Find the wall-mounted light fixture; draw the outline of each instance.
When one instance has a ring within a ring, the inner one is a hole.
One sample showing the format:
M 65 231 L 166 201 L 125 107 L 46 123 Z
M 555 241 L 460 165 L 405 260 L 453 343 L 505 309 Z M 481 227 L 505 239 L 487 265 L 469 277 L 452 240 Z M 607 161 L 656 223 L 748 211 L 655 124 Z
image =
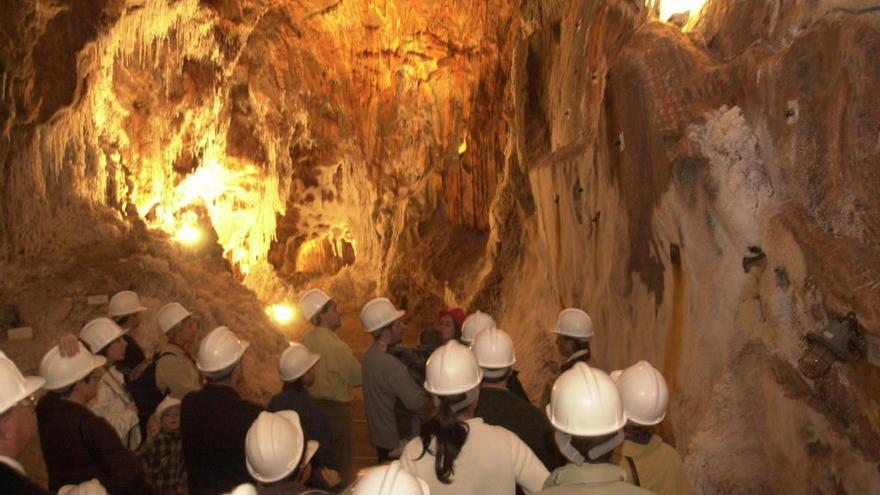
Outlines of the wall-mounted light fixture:
M 799 359 L 799 369 L 806 376 L 812 379 L 816 379 L 826 374 L 836 359 L 846 362 L 860 358 L 864 354 L 863 342 L 858 329 L 858 322 L 854 313 L 850 311 L 845 318 L 830 321 L 821 331 L 806 334 L 803 338 L 808 346 Z
M 293 305 L 280 303 L 269 306 L 265 309 L 266 313 L 277 323 L 283 325 L 291 324 L 296 315 L 296 311 Z
M 766 255 L 759 246 L 750 246 L 748 247 L 750 254 L 744 257 L 742 261 L 743 270 L 747 274 L 753 269 L 757 270 L 759 274 L 765 270 L 767 265 L 767 257 Z

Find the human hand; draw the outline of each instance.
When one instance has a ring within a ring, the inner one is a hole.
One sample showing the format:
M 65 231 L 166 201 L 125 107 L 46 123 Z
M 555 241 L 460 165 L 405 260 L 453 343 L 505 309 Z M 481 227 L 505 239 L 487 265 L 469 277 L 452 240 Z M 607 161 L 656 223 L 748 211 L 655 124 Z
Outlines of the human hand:
M 75 356 L 79 351 L 79 340 L 76 335 L 71 333 L 60 336 L 58 345 L 61 356 L 67 358 Z
M 326 467 L 323 467 L 318 469 L 318 474 L 328 488 L 333 488 L 341 483 L 341 477 L 337 471 Z

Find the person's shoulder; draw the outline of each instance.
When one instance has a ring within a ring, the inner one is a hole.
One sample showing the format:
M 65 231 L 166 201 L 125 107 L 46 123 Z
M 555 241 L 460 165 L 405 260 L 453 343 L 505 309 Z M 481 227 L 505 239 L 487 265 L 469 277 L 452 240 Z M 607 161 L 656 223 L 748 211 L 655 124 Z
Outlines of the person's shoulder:
M 664 441 L 660 440 L 660 441 L 656 448 L 655 452 L 661 456 L 669 462 L 679 465 L 683 464 L 681 456 L 677 450 L 669 444 Z
M 508 434 L 515 437 L 515 435 L 508 430 L 502 427 L 486 423 L 483 418 L 477 417 L 466 420 L 469 431 L 476 434 L 487 435 L 492 435 L 506 438 Z
M 258 404 L 249 400 L 243 398 L 239 398 L 237 402 L 238 402 L 238 407 L 241 412 L 254 416 L 254 418 L 264 411 L 265 409 Z
M 417 436 L 411 439 L 405 444 L 401 453 L 401 459 L 407 458 L 412 461 L 415 461 L 421 454 L 422 450 L 422 441 L 421 437 Z
M 615 483 L 615 488 L 617 492 L 623 495 L 655 495 L 655 493 L 627 482 L 620 481 L 622 482 Z
M 165 342 L 160 345 L 157 355 L 157 361 L 161 360 L 165 357 L 186 357 L 183 349 L 179 346 L 170 342 Z

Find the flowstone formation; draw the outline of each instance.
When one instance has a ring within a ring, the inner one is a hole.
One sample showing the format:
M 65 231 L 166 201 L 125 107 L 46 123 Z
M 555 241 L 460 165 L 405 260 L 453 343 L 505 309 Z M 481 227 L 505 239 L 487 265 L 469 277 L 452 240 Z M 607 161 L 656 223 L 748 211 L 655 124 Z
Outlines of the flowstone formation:
M 516 341 L 523 381 L 535 399 L 554 377 L 559 358 L 547 333 L 562 307 L 582 306 L 595 320 L 595 364 L 610 371 L 646 358 L 665 374 L 674 396 L 661 434 L 683 454 L 694 487 L 701 493 L 873 493 L 880 487 L 880 372 L 865 356 L 810 379 L 798 370 L 804 335 L 853 310 L 867 339 L 880 338 L 880 180 L 874 172 L 880 156 L 880 4 L 866 0 L 710 0 L 702 6 L 688 2 L 505 0 L 455 2 L 215 0 L 13 0 L 0 17 L 0 218 L 2 299 L 16 303 L 23 323 L 34 326 L 40 346 L 86 322 L 85 295 L 131 285 L 156 297 L 197 303 L 207 322 L 237 324 L 235 331 L 261 345 L 248 376 L 270 380 L 273 352 L 297 332 L 274 328 L 261 308 L 290 301 L 309 284 L 328 288 L 346 302 L 346 319 L 356 322 L 358 304 L 379 293 L 405 305 L 418 326 L 431 323 L 443 305 L 491 312 Z M 68 291 L 51 291 L 50 308 L 23 300 L 44 284 L 72 284 Z M 17 345 L 12 356 L 33 366 L 42 351 Z M 275 383 L 253 388 L 255 398 L 269 394 Z M 243 310 L 233 315 L 222 299 L 226 296 Z

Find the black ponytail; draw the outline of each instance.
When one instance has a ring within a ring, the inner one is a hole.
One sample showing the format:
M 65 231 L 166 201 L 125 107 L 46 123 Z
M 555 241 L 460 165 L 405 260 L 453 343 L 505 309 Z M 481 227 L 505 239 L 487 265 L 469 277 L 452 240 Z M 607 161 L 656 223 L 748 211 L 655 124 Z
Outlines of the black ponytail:
M 466 400 L 466 394 L 459 394 L 451 396 L 439 396 L 439 406 L 435 414 L 422 425 L 420 432 L 423 448 L 419 460 L 428 452 L 435 457 L 435 473 L 438 479 L 445 484 L 452 484 L 450 477 L 454 474 L 454 463 L 462 448 L 467 438 L 469 429 L 466 423 L 458 419 L 452 409 L 452 405 Z M 431 451 L 430 446 L 432 439 L 436 439 L 436 451 Z

